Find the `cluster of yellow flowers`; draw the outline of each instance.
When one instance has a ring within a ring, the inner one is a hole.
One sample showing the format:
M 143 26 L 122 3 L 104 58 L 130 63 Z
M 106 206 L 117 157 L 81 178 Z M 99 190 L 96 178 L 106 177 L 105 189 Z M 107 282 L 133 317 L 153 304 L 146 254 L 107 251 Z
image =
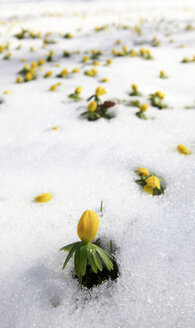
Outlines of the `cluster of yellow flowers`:
M 160 195 L 164 192 L 164 188 L 161 185 L 158 177 L 152 174 L 150 176 L 150 174 L 147 168 L 144 168 L 140 167 L 139 169 L 138 167 L 137 173 L 140 177 L 141 178 L 140 180 L 136 180 L 136 184 L 137 183 L 142 186 L 145 192 L 147 192 L 147 193 L 155 196 L 156 195 Z
M 95 77 L 97 75 L 98 71 L 97 69 L 93 68 L 91 70 L 87 71 L 86 70 L 84 74 L 91 77 Z

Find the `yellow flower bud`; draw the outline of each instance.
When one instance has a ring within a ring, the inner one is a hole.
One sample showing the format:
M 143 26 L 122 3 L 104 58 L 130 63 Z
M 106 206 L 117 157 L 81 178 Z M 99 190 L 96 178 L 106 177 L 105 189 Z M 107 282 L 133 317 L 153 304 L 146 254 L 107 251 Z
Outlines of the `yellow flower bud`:
M 190 150 L 185 146 L 183 144 L 179 144 L 177 147 L 178 152 L 185 155 L 189 155 L 190 154 Z
M 126 45 L 122 45 L 124 46 L 122 48 L 124 52 L 125 54 L 128 50 Z
M 4 93 L 5 94 L 10 94 L 10 91 L 9 90 L 5 90 Z
M 72 73 L 78 73 L 80 71 L 79 68 L 74 68 L 72 71 Z
M 119 40 L 116 40 L 115 44 L 120 44 L 121 42 L 121 40 L 117 39 Z
M 86 210 L 82 215 L 78 223 L 77 228 L 77 233 L 79 237 L 83 242 L 88 244 L 90 242 L 94 239 L 97 234 L 99 226 L 99 218 L 96 212 L 88 210 Z
M 93 112 L 97 109 L 97 102 L 95 101 L 93 101 L 89 103 L 88 107 L 88 111 Z
M 160 183 L 159 179 L 155 176 L 151 176 L 147 178 L 145 179 L 147 180 L 145 180 L 147 184 L 147 186 L 152 188 L 152 189 L 156 188 L 160 189 Z
M 106 77 L 102 79 L 102 82 L 108 82 L 109 80 L 110 79 Z
M 162 99 L 166 98 L 165 97 L 165 94 L 161 91 L 156 91 L 155 95 L 159 98 Z
M 160 72 L 160 77 L 163 78 L 165 77 L 165 72 L 166 71 L 162 70 Z
M 29 48 L 31 52 L 34 52 L 34 47 L 32 46 Z
M 149 176 L 149 173 L 148 169 L 144 168 L 138 168 L 138 171 L 137 171 L 140 176 L 143 177 Z
M 29 73 L 26 73 L 25 78 L 26 81 L 30 81 L 34 78 L 33 77 L 31 72 L 27 72 Z
M 153 188 L 148 186 L 149 185 L 145 185 L 144 187 L 144 191 L 150 194 L 153 194 Z
M 41 194 L 34 198 L 36 199 L 33 199 L 37 202 L 47 202 L 51 200 L 51 193 L 44 193 L 42 194 Z
M 60 74 L 63 78 L 65 76 L 68 75 L 69 72 L 68 69 L 64 69 Z
M 55 126 L 51 129 L 54 130 L 59 130 L 59 126 Z
M 99 61 L 94 61 L 93 64 L 95 66 L 99 66 L 100 65 Z
M 38 65 L 36 61 L 35 61 L 31 63 L 31 68 L 36 68 Z
M 100 86 L 98 87 L 97 87 L 95 92 L 96 96 L 101 96 L 105 94 L 106 94 L 106 90 L 102 87 Z
M 22 77 L 20 76 L 19 75 L 16 79 L 16 83 L 22 83 Z
M 138 90 L 138 86 L 136 84 L 132 84 L 131 86 L 133 91 L 137 91 Z
M 58 86 L 59 85 L 55 84 L 50 87 L 50 91 L 55 91 Z
M 137 54 L 135 50 L 133 48 L 130 52 L 130 56 L 132 57 L 136 57 Z
M 38 63 L 39 67 L 40 66 L 45 64 L 45 59 L 40 59 Z
M 107 61 L 107 65 L 108 65 L 112 64 L 113 60 L 112 59 L 108 59 Z
M 0 47 L 0 53 L 4 52 L 5 50 L 5 46 L 1 44 Z
M 47 71 L 44 76 L 46 78 L 50 77 L 53 73 L 52 71 Z
M 149 105 L 147 104 L 143 104 L 139 107 L 140 111 L 140 112 L 144 112 L 148 109 Z
M 86 56 L 84 56 L 82 60 L 84 63 L 88 61 L 90 58 L 87 54 Z
M 82 92 L 82 88 L 83 87 L 79 86 L 75 89 L 75 93 L 78 94 L 80 94 Z

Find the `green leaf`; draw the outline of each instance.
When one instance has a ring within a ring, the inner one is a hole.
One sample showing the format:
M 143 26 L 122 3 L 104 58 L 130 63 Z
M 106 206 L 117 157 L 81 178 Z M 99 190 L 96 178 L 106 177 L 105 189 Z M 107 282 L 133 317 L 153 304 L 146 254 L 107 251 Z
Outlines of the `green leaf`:
M 114 260 L 110 255 L 98 246 L 97 245 L 93 245 L 101 258 L 104 263 L 109 271 L 113 270 L 113 264 L 109 258 L 109 257 L 113 259 Z
M 97 273 L 97 267 L 94 260 L 92 253 L 93 251 L 91 247 L 88 247 L 87 250 L 87 256 L 89 263 L 91 266 L 92 270 L 96 273 Z
M 101 272 L 102 270 L 102 264 L 98 255 L 95 248 L 94 247 L 92 254 L 94 261 L 97 267 Z
M 145 180 L 141 179 L 139 180 L 135 180 L 136 183 L 142 186 L 145 186 L 146 183 Z
M 66 258 L 66 259 L 62 268 L 62 271 L 64 269 L 71 258 L 76 250 L 81 246 L 81 242 L 77 242 L 79 243 L 75 243 L 75 244 L 71 250 L 70 251 L 67 257 Z
M 80 272 L 83 277 L 84 276 L 86 271 L 87 257 L 87 245 L 85 245 L 81 247 L 80 250 L 80 264 L 79 262 Z
M 80 276 L 80 248 L 78 248 L 75 253 L 74 262 L 75 272 L 78 277 Z
M 59 251 L 63 251 L 61 250 L 66 251 L 70 252 L 74 245 L 81 243 L 82 242 L 74 242 L 76 243 L 69 244 L 59 249 Z

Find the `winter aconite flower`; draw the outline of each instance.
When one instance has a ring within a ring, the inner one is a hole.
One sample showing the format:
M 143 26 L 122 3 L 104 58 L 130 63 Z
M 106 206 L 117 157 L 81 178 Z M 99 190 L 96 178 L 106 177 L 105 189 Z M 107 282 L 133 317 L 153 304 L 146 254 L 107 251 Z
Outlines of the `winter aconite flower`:
M 75 93 L 78 94 L 80 94 L 82 92 L 82 88 L 83 87 L 79 86 L 75 89 Z
M 97 97 L 101 96 L 107 93 L 106 92 L 106 91 L 103 87 L 99 86 L 98 88 L 97 86 L 95 93 Z
M 140 110 L 142 113 L 146 111 L 148 109 L 149 105 L 148 104 L 144 104 L 140 106 Z
M 189 155 L 190 154 L 190 150 L 185 146 L 183 144 L 179 144 L 177 147 L 178 152 L 185 155 Z
M 136 84 L 132 84 L 131 86 L 132 90 L 129 95 L 132 96 L 141 96 L 142 95 L 140 91 L 138 90 L 138 86 Z
M 159 179 L 155 176 L 151 176 L 147 178 L 145 179 L 147 180 L 145 180 L 147 184 L 147 186 L 152 188 L 152 189 L 156 188 L 160 189 L 160 183 Z
M 149 176 L 149 172 L 147 168 L 140 168 L 142 167 L 138 168 L 138 172 L 137 170 L 138 174 L 142 177 L 146 177 Z
M 78 278 L 80 283 L 82 283 L 82 278 L 88 271 L 86 273 L 87 265 L 90 266 L 90 270 L 97 274 L 98 270 L 101 271 L 105 268 L 109 271 L 113 270 L 113 264 L 111 260 L 115 260 L 111 256 L 100 247 L 95 244 L 91 243 L 96 236 L 98 231 L 99 225 L 99 218 L 96 212 L 90 210 L 86 210 L 82 215 L 78 223 L 77 228 L 77 233 L 81 241 L 70 244 L 63 247 L 59 250 L 67 251 L 68 254 L 64 263 L 63 268 L 64 269 L 71 258 L 74 254 L 74 264 L 75 272 Z
M 146 121 L 147 118 L 145 114 L 144 115 L 145 110 L 146 112 L 149 106 L 148 104 L 142 104 L 139 108 L 139 112 L 136 113 L 136 117 L 137 116 L 141 119 L 145 119 Z
M 167 105 L 162 102 L 162 101 L 165 97 L 165 93 L 164 93 L 161 91 L 157 91 L 153 94 L 150 94 L 149 98 L 151 102 L 151 105 L 158 108 L 159 109 L 167 108 Z
M 95 101 L 91 101 L 88 106 L 88 111 L 90 112 L 94 112 L 97 108 L 97 102 Z
M 75 101 L 79 101 L 83 99 L 79 97 L 81 96 L 79 96 L 82 91 L 82 87 L 80 86 L 79 86 L 75 89 L 74 93 L 70 94 L 69 95 L 68 97 L 75 100 Z
M 51 193 L 45 193 L 41 194 L 36 197 L 35 196 L 35 200 L 34 198 L 35 202 L 49 202 L 51 199 Z
M 98 215 L 94 211 L 86 210 L 82 215 L 78 223 L 77 229 L 77 233 L 80 239 L 86 244 L 92 241 L 96 236 L 98 231 L 99 225 L 99 219 Z
M 153 174 L 149 174 L 149 171 L 145 168 L 138 168 L 137 173 L 140 177 L 140 179 L 135 181 L 137 184 L 143 187 L 144 191 L 154 196 L 160 195 L 164 193 L 164 187 L 162 187 L 160 183 L 160 179 L 162 180 L 162 179 Z

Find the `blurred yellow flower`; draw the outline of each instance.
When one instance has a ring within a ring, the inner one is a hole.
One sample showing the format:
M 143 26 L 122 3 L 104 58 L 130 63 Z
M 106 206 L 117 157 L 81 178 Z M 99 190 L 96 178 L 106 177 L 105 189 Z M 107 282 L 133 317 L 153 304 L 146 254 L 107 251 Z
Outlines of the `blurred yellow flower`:
M 190 150 L 185 146 L 183 144 L 179 144 L 177 147 L 178 152 L 185 155 L 189 155 L 190 154 Z
M 88 111 L 90 112 L 94 112 L 97 108 L 97 102 L 95 101 L 91 101 L 88 106 Z
M 139 107 L 140 111 L 140 112 L 144 112 L 148 109 L 149 105 L 147 104 L 143 104 Z
M 147 180 L 145 180 L 147 184 L 147 186 L 153 188 L 153 189 L 156 188 L 160 189 L 160 183 L 159 179 L 155 176 L 151 176 L 147 178 L 145 179 Z
M 33 199 L 37 202 L 47 202 L 51 200 L 51 193 L 44 193 L 42 194 L 41 194 L 34 198 L 36 199 Z
M 138 168 L 138 174 L 142 177 L 144 177 L 149 176 L 149 172 L 147 168 L 140 168 L 142 167 Z
M 104 88 L 100 86 L 98 87 L 97 87 L 95 92 L 96 96 L 101 96 L 105 94 L 106 94 L 106 92 L 105 88 Z

